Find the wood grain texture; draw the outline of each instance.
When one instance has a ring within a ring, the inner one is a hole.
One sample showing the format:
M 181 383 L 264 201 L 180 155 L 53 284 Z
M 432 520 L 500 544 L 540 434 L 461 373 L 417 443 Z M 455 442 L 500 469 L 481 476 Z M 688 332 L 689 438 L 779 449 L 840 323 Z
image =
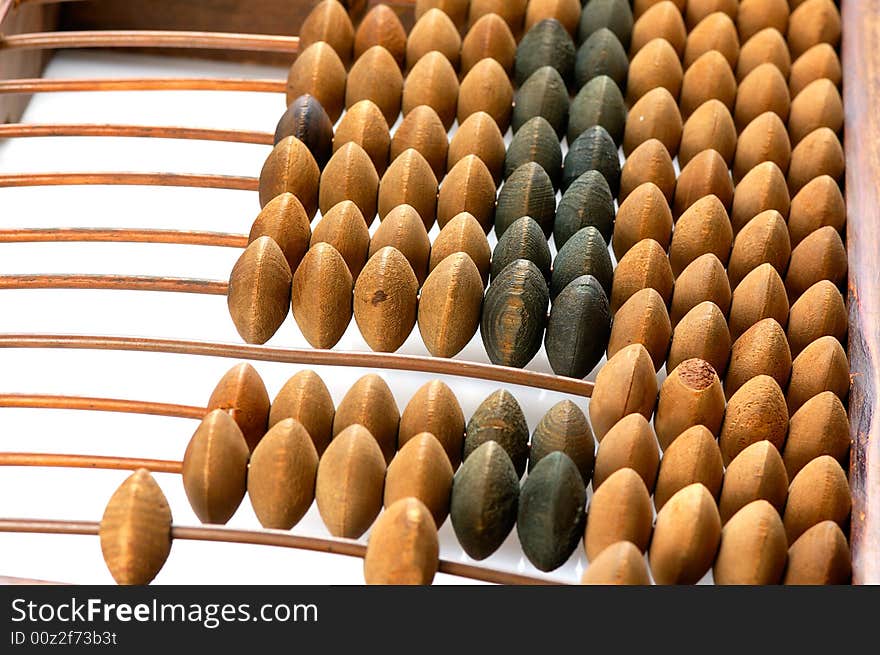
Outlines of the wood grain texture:
M 877 144 L 880 133 L 880 116 L 876 110 L 880 97 L 880 55 L 875 46 L 880 36 L 880 10 L 876 3 L 867 3 L 856 0 L 843 0 L 841 4 L 844 25 L 843 58 L 845 102 L 846 197 L 848 209 L 847 238 L 849 266 L 848 303 L 850 327 L 848 348 L 852 385 L 850 395 L 850 432 L 853 442 L 849 473 L 853 504 L 850 536 L 853 560 L 853 583 L 858 584 L 880 584 L 880 415 L 880 328 L 880 271 L 877 267 L 880 249 L 876 234 L 880 220 L 880 154 Z

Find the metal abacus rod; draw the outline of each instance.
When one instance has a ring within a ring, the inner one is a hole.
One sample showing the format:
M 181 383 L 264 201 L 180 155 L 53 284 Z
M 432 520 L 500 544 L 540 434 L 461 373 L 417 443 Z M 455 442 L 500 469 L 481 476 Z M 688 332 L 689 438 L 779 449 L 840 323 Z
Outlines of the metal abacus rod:
M 0 187 L 17 187 L 75 185 L 118 185 L 191 187 L 254 191 L 258 190 L 259 179 L 253 177 L 207 174 L 112 172 L 48 172 L 44 173 L 21 173 L 0 175 Z
M 183 139 L 266 145 L 273 145 L 273 135 L 267 132 L 236 130 L 197 128 L 177 126 L 153 126 L 98 124 L 45 124 L 7 123 L 0 126 L 0 138 L 43 137 L 128 137 Z
M 293 54 L 299 50 L 299 37 L 258 34 L 246 34 L 173 30 L 98 30 L 94 31 L 70 31 L 25 33 L 7 36 L 0 38 L 0 50 L 67 48 L 141 48 L 146 47 L 169 48 L 206 48 L 228 50 L 239 50 Z
M 75 289 L 86 290 L 91 289 L 137 291 L 149 291 L 204 294 L 209 295 L 227 295 L 228 284 L 223 281 L 155 276 L 99 275 L 77 274 L 70 275 L 60 274 L 58 275 L 14 275 L 0 276 L 0 290 L 49 289 Z
M 25 78 L 0 80 L 0 94 L 24 94 L 66 92 L 153 91 L 234 91 L 276 93 L 284 93 L 286 84 L 285 80 L 234 78 L 203 78 L 179 77 L 140 78 L 67 78 L 63 79 Z
M 116 242 L 139 243 L 161 243 L 185 245 L 198 245 L 239 248 L 247 247 L 248 235 L 201 231 L 185 231 L 160 229 L 112 228 L 23 228 L 0 230 L 0 243 L 51 242 Z
M 209 410 L 203 407 L 145 401 L 91 397 L 41 394 L 0 394 L 0 408 L 56 409 L 131 413 L 180 418 L 201 419 Z

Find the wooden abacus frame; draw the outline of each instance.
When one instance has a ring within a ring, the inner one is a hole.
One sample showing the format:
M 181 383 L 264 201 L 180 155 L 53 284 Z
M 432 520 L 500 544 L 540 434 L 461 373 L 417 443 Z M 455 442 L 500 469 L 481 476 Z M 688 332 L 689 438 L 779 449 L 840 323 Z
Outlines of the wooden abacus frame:
M 168 8 L 180 5 L 174 0 L 135 0 L 113 7 L 94 0 L 0 0 L 0 50 L 16 50 L 15 56 L 0 58 L 0 116 L 0 137 L 77 135 L 162 137 L 272 144 L 270 133 L 115 125 L 23 125 L 17 123 L 32 93 L 67 91 L 134 90 L 230 90 L 284 93 L 285 83 L 279 80 L 173 78 L 98 80 L 46 80 L 39 78 L 52 49 L 65 47 L 186 48 L 197 54 L 243 61 L 281 62 L 299 47 L 295 33 L 312 4 L 254 0 L 245 12 L 233 15 L 217 10 L 221 3 L 211 0 L 171 13 Z M 850 539 L 854 583 L 880 583 L 880 317 L 880 276 L 875 265 L 880 257 L 880 165 L 875 146 L 880 134 L 880 81 L 880 56 L 872 46 L 880 35 L 880 10 L 873 3 L 841 0 L 845 125 L 849 332 L 848 351 L 852 384 L 848 403 L 852 444 L 849 477 L 853 501 Z M 593 386 L 587 382 L 503 367 L 415 356 L 285 349 L 156 339 L 22 335 L 0 335 L 0 348 L 81 348 L 186 353 L 272 361 L 414 370 L 493 380 L 589 396 Z M 0 241 L 123 241 L 244 247 L 246 235 L 164 230 L 20 229 L 0 231 Z M 67 184 L 125 184 L 188 186 L 257 190 L 257 178 L 210 175 L 97 173 L 2 174 L 0 186 Z M 67 276 L 0 276 L 0 288 L 110 288 L 226 294 L 226 282 L 151 277 Z M 239 541 L 306 548 L 363 557 L 363 546 L 342 541 L 305 539 L 280 534 L 223 529 L 174 527 L 174 538 Z M 0 397 L 0 405 L 99 409 L 200 417 L 201 408 L 97 399 L 7 395 Z M 95 535 L 97 523 L 2 520 L 0 530 Z M 536 581 L 530 578 L 480 569 L 482 579 L 509 583 Z M 461 565 L 441 562 L 440 571 L 460 575 L 474 574 Z M 216 28 L 217 32 L 180 32 L 195 22 Z M 399 0 L 401 13 L 413 3 Z M 36 461 L 21 453 L 20 462 Z

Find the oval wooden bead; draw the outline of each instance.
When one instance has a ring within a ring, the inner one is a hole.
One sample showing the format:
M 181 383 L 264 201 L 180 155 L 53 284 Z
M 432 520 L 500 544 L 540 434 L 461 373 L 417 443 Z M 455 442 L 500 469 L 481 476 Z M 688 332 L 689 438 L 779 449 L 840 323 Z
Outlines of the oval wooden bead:
M 766 112 L 774 112 L 784 122 L 788 120 L 790 108 L 790 97 L 787 83 L 779 70 L 775 65 L 769 63 L 760 65 L 753 70 L 741 81 L 737 95 L 734 111 L 734 118 L 738 129 L 742 130 L 757 117 Z
M 371 47 L 376 46 L 384 47 L 395 59 L 401 67 L 404 63 L 406 54 L 407 36 L 406 32 L 396 13 L 386 5 L 376 5 L 369 10 L 361 21 L 354 35 L 353 50 L 355 60 Z
M 334 152 L 351 142 L 356 143 L 365 151 L 371 160 L 378 175 L 382 174 L 387 168 L 391 138 L 387 123 L 379 107 L 370 100 L 361 100 L 350 107 L 337 125 L 333 143 Z
M 680 320 L 692 309 L 702 302 L 710 301 L 716 305 L 723 315 L 727 313 L 731 303 L 731 292 L 728 278 L 720 259 L 713 253 L 705 253 L 697 257 L 685 267 L 676 280 L 671 305 L 670 317 L 673 325 L 677 325 Z M 688 215 L 687 211 L 684 216 Z
M 644 288 L 655 288 L 667 304 L 671 299 L 674 281 L 670 265 L 662 246 L 652 239 L 644 239 L 636 244 L 622 257 L 614 271 L 614 282 L 610 301 L 612 312 L 616 312 L 633 294 Z
M 607 246 L 596 228 L 587 225 L 576 233 L 560 248 L 554 261 L 550 291 L 552 300 L 556 298 L 570 282 L 583 275 L 590 275 L 596 279 L 607 299 L 612 287 L 613 269 Z
M 619 199 L 622 203 L 635 188 L 649 181 L 659 187 L 670 204 L 673 199 L 676 180 L 676 173 L 669 153 L 663 144 L 657 139 L 649 139 L 633 150 L 626 159 L 622 169 Z
M 668 41 L 662 38 L 656 38 L 644 45 L 630 62 L 628 72 L 626 89 L 629 102 L 633 104 L 651 90 L 660 87 L 667 89 L 674 99 L 679 96 L 683 77 L 683 70 L 678 55 Z
M 393 459 L 387 470 L 384 494 L 384 505 L 386 510 L 401 499 L 409 497 L 416 498 L 426 506 L 438 528 L 442 525 L 448 514 L 453 481 L 453 469 L 440 442 L 431 433 L 423 432 L 409 438 Z
M 283 385 L 271 405 L 268 424 L 270 428 L 288 418 L 294 419 L 306 429 L 319 456 L 324 452 L 332 437 L 332 426 L 335 413 L 335 407 L 331 396 L 323 380 L 313 371 L 307 369 L 298 372 Z
M 371 531 L 364 559 L 364 577 L 367 585 L 430 585 L 439 566 L 439 543 L 436 526 L 427 508 L 417 498 L 407 497 L 399 500 L 382 513 Z
M 450 62 L 454 68 L 458 68 L 461 45 L 461 38 L 458 30 L 448 15 L 439 9 L 430 9 L 419 18 L 411 30 L 406 45 L 406 58 L 407 68 L 411 68 L 428 52 L 437 51 L 443 54 Z
M 570 400 L 563 400 L 552 407 L 542 418 L 536 427 L 532 435 L 529 458 L 529 469 L 530 473 L 537 463 L 552 452 L 560 451 L 566 454 L 576 466 L 583 480 L 584 486 L 588 485 L 593 475 L 595 440 L 587 419 L 582 410 Z
M 420 18 L 428 11 L 435 8 L 440 10 L 447 14 L 456 26 L 460 27 L 465 25 L 467 21 L 470 2 L 467 0 L 416 0 L 415 5 L 415 17 L 417 21 Z
M 641 343 L 649 353 L 654 363 L 655 370 L 659 370 L 665 362 L 672 335 L 672 328 L 664 301 L 655 289 L 647 288 L 635 293 L 624 303 L 614 316 L 607 348 L 608 356 L 612 356 L 625 347 L 633 343 Z
M 765 112 L 754 119 L 743 129 L 739 137 L 733 166 L 734 178 L 738 181 L 761 164 L 767 162 L 772 162 L 783 171 L 787 170 L 791 159 L 791 146 L 785 126 L 777 114 L 773 112 Z
M 318 203 L 318 189 L 320 177 L 320 171 L 314 159 L 305 144 L 293 137 L 286 137 L 276 144 L 262 167 L 259 180 L 260 206 L 264 207 L 275 197 L 286 192 L 292 193 L 301 203 L 310 219 L 315 215 Z
M 563 452 L 557 451 L 549 454 L 537 463 L 522 486 L 519 501 L 517 521 L 517 532 L 524 554 L 535 567 L 542 571 L 552 571 L 564 564 L 575 549 L 582 535 L 586 500 L 586 492 L 582 477 L 573 461 Z
M 448 142 L 445 128 L 436 112 L 430 106 L 422 105 L 411 110 L 399 125 L 391 142 L 390 151 L 390 157 L 392 161 L 406 150 L 412 148 L 419 152 L 429 164 L 437 179 L 441 179 L 446 169 Z
M 698 58 L 684 73 L 679 104 L 682 117 L 686 119 L 700 106 L 709 100 L 714 99 L 718 100 L 729 109 L 733 108 L 735 98 L 737 98 L 737 83 L 729 63 L 721 53 L 715 50 L 710 50 Z
M 523 83 L 516 89 L 514 106 L 511 119 L 512 128 L 515 133 L 529 120 L 537 116 L 543 117 L 554 129 L 560 140 L 566 132 L 566 128 L 569 122 L 569 97 L 565 82 L 556 69 L 551 66 L 543 66 L 537 70 Z
M 399 155 L 390 165 L 381 179 L 378 190 L 378 209 L 380 220 L 384 220 L 391 211 L 401 205 L 409 205 L 418 212 L 427 231 L 435 222 L 438 191 L 437 179 L 428 163 L 420 153 L 413 149 L 408 149 Z
M 666 0 L 632 0 L 633 13 L 636 18 L 640 18 L 649 8 Z M 687 0 L 670 0 L 674 6 L 681 14 L 685 14 L 685 7 L 687 3 Z
M 516 41 L 507 24 L 501 17 L 493 13 L 482 16 L 471 25 L 462 42 L 461 50 L 460 67 L 462 75 L 466 75 L 478 62 L 485 58 L 491 58 L 496 60 L 508 74 L 512 71 L 516 52 Z
M 750 72 L 762 64 L 769 63 L 775 65 L 780 71 L 784 78 L 788 78 L 792 68 L 792 62 L 788 47 L 782 34 L 776 29 L 772 27 L 762 29 L 743 43 L 736 64 L 736 76 L 738 81 L 742 81 Z
M 288 105 L 303 95 L 308 94 L 316 98 L 326 112 L 332 122 L 338 120 L 345 105 L 345 95 L 347 75 L 343 62 L 330 44 L 320 41 L 307 46 L 302 46 L 299 54 L 289 69 L 286 87 L 286 101 Z
M 845 281 L 848 268 L 846 249 L 837 230 L 830 226 L 824 226 L 815 231 L 801 241 L 791 254 L 791 259 L 785 279 L 785 285 L 791 298 L 797 298 L 814 284 L 822 280 L 828 280 L 839 286 Z
M 713 51 L 719 52 L 728 62 L 731 69 L 736 66 L 740 52 L 740 44 L 736 28 L 730 16 L 723 12 L 718 11 L 707 15 L 691 29 L 687 37 L 683 58 L 683 65 L 685 70 L 706 53 Z
M 722 265 L 728 261 L 733 238 L 731 223 L 726 211 L 720 200 L 714 194 L 700 199 L 692 205 L 681 215 L 676 223 L 669 248 L 669 260 L 674 275 L 681 276 L 686 268 L 700 257 L 710 254 Z M 673 297 L 673 308 L 678 290 L 676 287 Z
M 216 385 L 207 403 L 208 410 L 223 409 L 235 420 L 241 430 L 250 449 L 253 450 L 266 431 L 270 405 L 267 390 L 258 372 L 249 363 L 240 363 L 228 370 Z
M 379 178 L 371 159 L 363 149 L 354 142 L 349 142 L 336 151 L 326 166 L 321 176 L 319 203 L 322 214 L 326 212 L 344 200 L 350 200 L 356 204 L 368 225 L 372 223 L 376 213 Z
M 490 267 L 491 252 L 488 242 L 480 224 L 474 216 L 466 212 L 462 212 L 447 222 L 440 231 L 431 248 L 429 264 L 429 272 L 433 271 L 442 261 L 452 254 L 461 252 L 467 254 L 476 266 L 483 286 L 488 282 Z
M 262 236 L 250 244 L 236 262 L 230 275 L 227 299 L 229 312 L 236 329 L 246 343 L 263 344 L 272 337 L 287 317 L 290 299 L 292 275 L 284 254 L 271 237 Z
M 649 493 L 653 491 L 660 460 L 660 455 L 655 434 L 648 421 L 640 414 L 634 413 L 624 417 L 609 430 L 600 443 L 596 455 L 595 468 L 593 476 L 593 487 L 596 491 L 613 472 L 624 468 L 633 469 L 642 478 Z
M 350 108 L 361 100 L 372 100 L 380 110 L 387 124 L 394 125 L 400 112 L 403 83 L 402 74 L 393 56 L 383 46 L 373 46 L 364 52 L 355 62 L 349 71 L 345 91 L 345 107 Z
M 778 165 L 772 161 L 764 161 L 751 169 L 745 174 L 736 186 L 734 194 L 730 218 L 734 231 L 738 232 L 754 217 L 765 211 L 776 210 L 784 218 L 788 218 L 791 204 L 784 174 Z
M 620 204 L 613 233 L 612 248 L 619 261 L 635 244 L 644 239 L 654 239 L 665 251 L 668 247 L 671 239 L 673 223 L 671 212 L 662 191 L 652 183 L 646 183 L 634 189 Z
M 505 142 L 497 124 L 492 117 L 484 112 L 478 112 L 468 117 L 459 127 L 450 141 L 447 164 L 447 169 L 451 170 L 462 158 L 471 155 L 478 157 L 486 166 L 490 172 L 496 184 L 500 182 L 502 175 L 503 164 L 506 154 Z
M 532 217 L 541 227 L 546 238 L 552 233 L 555 216 L 555 191 L 551 180 L 546 171 L 537 162 L 527 162 L 521 166 L 506 180 L 499 193 L 495 215 L 495 232 L 498 237 L 502 236 L 507 228 L 516 220 L 524 216 Z
M 318 454 L 308 432 L 298 421 L 292 418 L 286 418 L 271 427 L 252 454 L 247 474 L 247 491 L 256 516 L 264 528 L 288 530 L 298 523 L 308 510 L 314 498 L 318 459 Z
M 589 507 L 584 537 L 584 547 L 588 559 L 592 560 L 610 545 L 620 541 L 630 541 L 643 553 L 646 549 L 651 536 L 653 515 L 653 510 L 649 493 L 638 473 L 629 468 L 622 468 L 612 473 L 593 494 Z
M 704 425 L 694 425 L 681 433 L 664 451 L 660 464 L 654 496 L 654 503 L 658 513 L 674 494 L 691 484 L 698 483 L 706 487 L 712 496 L 717 498 L 721 489 L 723 474 L 723 465 L 718 445 L 713 434 Z
M 513 99 L 513 89 L 505 71 L 498 62 L 490 58 L 486 58 L 475 64 L 462 81 L 460 87 L 457 111 L 457 117 L 460 124 L 473 114 L 483 112 L 491 116 L 502 133 L 506 131 L 510 123 Z
M 765 440 L 754 443 L 743 450 L 727 465 L 719 505 L 722 521 L 726 522 L 743 507 L 757 500 L 766 500 L 781 514 L 787 500 L 789 480 L 778 449 L 770 442 Z
M 793 361 L 791 378 L 786 396 L 790 413 L 794 413 L 809 399 L 825 391 L 830 391 L 836 394 L 841 400 L 845 400 L 848 394 L 850 385 L 849 367 L 846 353 L 838 340 L 829 335 L 818 339 L 806 347 Z
M 729 325 L 731 336 L 736 339 L 752 326 L 766 318 L 773 318 L 783 326 L 787 325 L 789 306 L 783 282 L 771 264 L 762 264 L 746 275 L 733 292 L 729 316 Z
M 738 7 L 738 0 L 690 0 L 687 4 L 685 13 L 686 23 L 689 29 L 692 29 L 703 21 L 706 17 L 714 15 L 717 12 L 727 16 L 732 19 L 736 18 Z
M 519 260 L 528 260 L 536 266 L 545 280 L 550 277 L 551 261 L 551 256 L 548 243 L 540 227 L 531 217 L 524 216 L 514 221 L 511 225 L 499 239 L 492 256 L 491 267 L 491 274 L 493 282 L 509 266 Z
M 617 146 L 611 136 L 603 127 L 597 125 L 589 128 L 580 135 L 570 146 L 564 159 L 562 183 L 561 187 L 563 192 L 584 173 L 590 170 L 598 170 L 605 178 L 614 197 L 618 194 L 620 186 L 620 164 Z
M 365 427 L 355 424 L 337 433 L 319 461 L 316 480 L 315 495 L 319 513 L 330 534 L 336 537 L 357 539 L 369 528 L 381 510 L 386 469 L 386 461 L 375 439 Z
M 783 460 L 790 479 L 794 477 L 805 466 L 816 457 L 827 455 L 837 460 L 842 466 L 846 464 L 850 446 L 849 425 L 846 411 L 840 399 L 832 391 L 825 391 L 812 397 L 797 410 L 791 418 L 789 426 L 789 432 L 783 452 Z
M 737 25 L 741 40 L 746 41 L 753 35 L 763 29 L 770 27 L 777 29 L 781 33 L 786 33 L 789 15 L 789 8 L 787 0 L 741 0 L 737 16 Z
M 295 271 L 308 248 L 311 235 L 309 218 L 298 199 L 292 193 L 283 193 L 270 201 L 260 212 L 252 225 L 248 239 L 249 244 L 263 236 L 269 237 L 282 249 L 291 271 Z
M 589 36 L 577 50 L 574 69 L 574 78 L 576 88 L 582 87 L 595 77 L 602 76 L 607 76 L 621 89 L 626 87 L 629 62 L 626 52 L 614 33 L 606 28 L 601 28 Z
M 594 125 L 599 125 L 607 130 L 614 141 L 619 144 L 623 138 L 626 120 L 626 106 L 621 91 L 611 78 L 605 75 L 598 75 L 589 80 L 578 93 L 572 102 L 568 127 L 567 136 L 569 143 L 573 143 L 581 134 Z
M 525 17 L 524 28 L 527 32 L 532 26 L 545 19 L 554 18 L 560 22 L 570 34 L 574 35 L 577 30 L 581 13 L 581 6 L 579 0 L 535 0 L 528 3 Z
M 491 173 L 482 160 L 477 155 L 467 155 L 461 159 L 450 169 L 439 188 L 437 204 L 437 221 L 442 230 L 449 222 L 464 212 L 474 218 L 485 234 L 491 229 L 494 219 L 496 196 L 496 187 Z
M 422 57 L 408 74 L 404 83 L 402 99 L 402 110 L 405 117 L 418 107 L 424 105 L 430 106 L 434 110 L 444 126 L 444 131 L 451 127 L 456 117 L 459 88 L 459 81 L 454 69 L 447 58 L 441 53 L 433 50 Z
M 421 286 L 427 276 L 431 245 L 427 232 L 419 214 L 413 207 L 404 204 L 394 208 L 386 215 L 373 235 L 370 244 L 368 258 L 373 256 L 383 248 L 389 246 L 394 247 L 407 259 Z
M 492 13 L 497 14 L 503 18 L 514 33 L 518 32 L 522 26 L 528 3 L 528 0 L 471 0 L 469 18 L 471 24 L 473 24 L 482 16 Z
M 644 94 L 629 110 L 624 134 L 623 145 L 624 154 L 628 156 L 639 146 L 650 139 L 658 139 L 666 148 L 671 158 L 675 157 L 678 151 L 682 130 L 682 119 L 677 103 L 667 89 L 659 86 Z
M 787 434 L 789 413 L 785 404 L 785 398 L 777 382 L 767 375 L 759 375 L 745 382 L 729 400 L 719 436 L 719 441 L 725 464 L 729 464 L 734 458 L 748 446 L 759 441 L 768 440 L 780 451 Z
M 704 426 L 713 437 L 719 434 L 725 409 L 725 399 L 720 380 L 714 368 L 706 361 L 694 358 L 686 360 L 674 368 L 663 383 L 660 389 L 654 424 L 659 443 L 664 450 L 671 447 L 680 435 L 694 426 Z M 717 490 L 707 484 L 715 496 Z
M 630 3 L 625 0 L 594 0 L 584 4 L 580 14 L 577 35 L 578 42 L 582 43 L 595 31 L 602 28 L 608 28 L 615 34 L 625 48 L 629 47 L 631 39 L 634 20 Z
M 459 353 L 470 341 L 479 326 L 483 293 L 482 281 L 476 266 L 467 254 L 459 252 L 446 257 L 430 274 L 422 287 L 419 300 L 418 317 L 419 329 L 426 347 L 434 357 L 452 357 Z
M 788 544 L 783 525 L 777 511 L 766 501 L 758 500 L 741 509 L 723 528 L 720 545 L 713 570 L 714 583 L 724 585 L 754 585 L 777 584 L 781 581 L 786 565 Z
M 412 397 L 401 415 L 397 442 L 402 449 L 415 435 L 426 432 L 434 436 L 444 449 L 453 468 L 457 470 L 462 458 L 465 427 L 465 419 L 457 398 L 450 388 L 440 380 L 432 380 L 420 387 Z
M 456 537 L 467 555 L 476 560 L 485 559 L 498 549 L 513 529 L 517 516 L 519 492 L 519 477 L 505 449 L 495 441 L 487 441 L 471 453 L 456 474 L 454 479 L 450 504 L 450 518 Z
M 818 79 L 830 79 L 836 86 L 842 82 L 842 67 L 839 56 L 831 45 L 826 43 L 820 43 L 810 48 L 797 58 L 792 65 L 789 80 L 790 94 L 794 97 L 809 84 Z
M 849 584 L 851 576 L 851 554 L 846 538 L 839 526 L 833 521 L 822 521 L 804 532 L 788 550 L 788 560 L 783 583 L 787 585 L 812 585 Z
M 518 478 L 524 473 L 528 454 L 529 433 L 525 418 L 517 401 L 508 391 L 501 389 L 494 392 L 481 402 L 467 423 L 463 455 L 465 461 L 486 442 L 493 441 L 498 443 L 506 452 L 512 462 Z
M 188 443 L 183 459 L 182 470 L 183 485 L 188 499 L 195 514 L 203 523 L 225 524 L 237 510 L 245 494 L 249 454 L 248 445 L 236 422 L 226 411 L 215 409 L 206 415 Z
M 535 117 L 526 123 L 515 135 L 508 148 L 505 160 L 504 177 L 509 178 L 520 167 L 526 163 L 533 162 L 539 165 L 547 174 L 554 186 L 558 185 L 562 167 L 562 154 L 560 144 L 552 127 L 543 117 Z
M 792 101 L 788 125 L 792 143 L 796 144 L 805 136 L 816 129 L 826 127 L 835 132 L 839 132 L 843 125 L 843 105 L 840 93 L 834 83 L 826 79 L 821 79 L 813 81 L 801 91 Z
M 683 54 L 686 41 L 686 31 L 681 9 L 669 0 L 652 3 L 650 7 L 641 11 L 637 8 L 634 12 L 636 19 L 633 29 L 630 50 L 630 54 L 635 54 L 647 43 L 656 38 L 662 38 L 666 40 L 672 45 L 679 57 Z
M 667 369 L 673 369 L 686 360 L 696 358 L 707 362 L 717 371 L 725 372 L 728 363 L 731 345 L 731 338 L 724 315 L 713 301 L 704 301 L 699 303 L 680 320 L 674 329 L 667 362 Z
M 284 138 L 292 136 L 303 142 L 312 154 L 320 168 L 326 163 L 332 153 L 333 125 L 324 109 L 314 96 L 306 94 L 293 100 L 277 123 L 273 139 L 276 144 Z
M 653 412 L 658 391 L 656 375 L 649 355 L 641 344 L 633 344 L 617 352 L 599 371 L 589 406 L 589 414 L 595 435 L 600 442 L 608 431 L 623 417 L 636 412 L 649 419 Z
M 788 219 L 788 224 L 792 246 L 795 247 L 805 238 L 821 227 L 829 225 L 839 231 L 843 228 L 846 218 L 846 208 L 842 193 L 835 180 L 827 175 L 822 175 L 810 181 L 795 195 L 791 202 L 791 208 Z
M 787 226 L 781 214 L 775 210 L 767 210 L 752 218 L 736 236 L 728 265 L 728 271 L 731 287 L 735 288 L 748 273 L 764 263 L 769 263 L 781 274 L 785 272 L 791 255 L 791 249 Z
M 558 70 L 563 79 L 568 80 L 572 77 L 575 60 L 575 47 L 571 37 L 559 21 L 552 19 L 545 19 L 536 24 L 524 35 L 517 48 L 514 66 L 515 78 L 517 85 L 521 85 L 536 71 L 544 66 L 552 66 Z
M 581 580 L 581 584 L 588 585 L 650 585 L 651 582 L 644 556 L 635 545 L 627 541 L 620 541 L 605 548 L 590 564 L 583 574 Z
M 368 260 L 354 286 L 353 314 L 366 343 L 374 350 L 385 352 L 393 352 L 399 348 L 409 335 L 416 322 L 418 281 L 405 257 L 393 247 L 385 247 Z
M 714 98 L 708 100 L 697 107 L 684 124 L 678 154 L 680 166 L 685 166 L 697 155 L 705 150 L 715 149 L 729 165 L 733 161 L 737 145 L 737 132 L 729 109 L 720 101 Z
M 325 243 L 331 246 L 338 252 L 345 262 L 353 279 L 357 278 L 366 260 L 370 242 L 370 236 L 363 216 L 355 204 L 351 201 L 343 201 L 330 209 L 322 218 L 316 226 L 312 234 L 309 246 L 311 248 L 320 243 Z
M 841 38 L 841 17 L 835 3 L 830 0 L 805 0 L 790 14 L 789 29 L 787 34 L 789 47 L 796 58 L 815 44 L 826 43 L 836 48 Z
M 828 176 L 837 181 L 843 174 L 845 166 L 844 153 L 840 142 L 835 133 L 827 128 L 819 128 L 802 139 L 792 151 L 791 161 L 787 177 L 790 193 L 794 196 L 813 179 L 822 176 Z
M 351 19 L 342 4 L 335 0 L 321 0 L 306 17 L 300 28 L 300 46 L 303 50 L 315 42 L 327 42 L 345 63 L 350 62 L 354 40 L 354 30 Z
M 736 392 L 745 382 L 759 375 L 769 375 L 782 387 L 786 386 L 791 370 L 791 355 L 785 333 L 779 324 L 775 319 L 769 318 L 758 322 L 739 337 L 732 346 L 730 362 L 725 381 L 725 393 L 729 396 Z
M 649 555 L 650 564 L 654 580 L 659 584 L 696 584 L 711 567 L 721 539 L 721 522 L 714 499 L 704 485 L 696 483 L 682 489 L 672 496 L 658 513 Z
M 569 282 L 554 300 L 550 311 L 545 338 L 545 347 L 550 365 L 555 374 L 577 378 L 582 378 L 592 371 L 602 358 L 607 344 L 611 326 L 611 318 L 606 295 L 598 281 L 592 275 L 582 275 Z
M 727 164 L 721 155 L 716 150 L 706 150 L 694 157 L 682 170 L 676 186 L 673 207 L 674 214 L 678 217 L 698 200 L 708 195 L 713 195 L 717 196 L 725 208 L 730 208 L 734 190 Z
M 845 473 L 838 462 L 830 456 L 824 455 L 811 461 L 792 480 L 783 518 L 787 535 L 790 543 L 794 543 L 806 530 L 825 520 L 832 520 L 843 528 L 850 517 L 851 504 L 850 488 Z
M 122 585 L 148 585 L 162 568 L 170 552 L 172 517 L 170 507 L 161 489 L 148 470 L 141 468 L 132 473 L 112 495 L 104 511 L 98 530 L 103 558 L 116 583 Z
M 606 241 L 611 238 L 614 219 L 614 199 L 607 181 L 599 171 L 589 169 L 572 182 L 563 194 L 557 208 L 554 226 L 554 241 L 557 249 L 561 249 L 571 237 L 585 227 L 594 226 Z
M 329 349 L 336 345 L 351 321 L 353 283 L 351 274 L 342 256 L 328 243 L 319 243 L 309 250 L 293 277 L 291 302 L 293 315 L 303 335 L 313 348 Z
M 843 297 L 838 288 L 829 280 L 821 280 L 807 289 L 790 308 L 787 336 L 791 347 L 792 354 L 796 356 L 813 341 L 825 336 L 831 336 L 843 342 L 847 332 L 848 317 Z
M 343 431 L 353 425 L 359 425 L 366 429 L 379 446 L 386 463 L 390 462 L 396 450 L 400 414 L 392 392 L 382 377 L 374 374 L 368 374 L 358 379 L 351 387 L 338 405 L 333 421 L 333 430 L 334 440 Z

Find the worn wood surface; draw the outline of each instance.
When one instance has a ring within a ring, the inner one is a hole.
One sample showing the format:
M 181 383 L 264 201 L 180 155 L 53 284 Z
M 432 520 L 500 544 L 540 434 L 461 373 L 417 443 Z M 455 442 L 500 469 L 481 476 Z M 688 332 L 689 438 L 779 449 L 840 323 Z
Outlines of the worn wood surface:
M 35 5 L 13 9 L 5 2 L 0 2 L 0 34 L 5 35 L 52 30 L 57 27 L 57 8 L 53 6 Z M 23 51 L 7 52 L 0 56 L 0 80 L 5 79 L 27 77 L 40 77 L 46 62 L 51 55 L 50 51 L 31 50 Z M 31 97 L 23 95 L 0 95 L 0 123 L 13 122 L 19 119 Z

